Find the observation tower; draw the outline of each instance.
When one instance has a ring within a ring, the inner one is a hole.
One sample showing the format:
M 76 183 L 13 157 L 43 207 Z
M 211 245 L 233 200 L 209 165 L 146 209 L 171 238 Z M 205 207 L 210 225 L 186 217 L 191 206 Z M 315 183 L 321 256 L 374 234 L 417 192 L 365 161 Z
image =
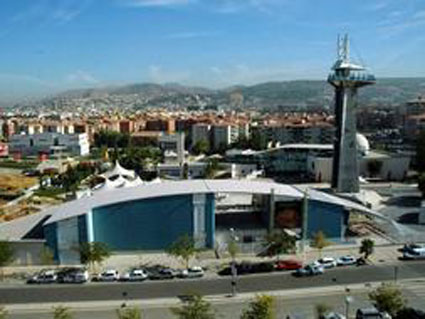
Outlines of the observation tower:
M 376 80 L 374 75 L 370 74 L 363 65 L 357 64 L 350 61 L 350 51 L 348 35 L 346 35 L 342 38 L 338 37 L 337 50 L 337 60 L 332 67 L 332 71 L 328 77 L 328 81 L 335 89 L 335 111 L 336 133 L 334 144 L 333 171 L 332 172 L 332 188 L 338 193 L 355 193 L 359 192 L 359 180 L 358 155 L 356 143 L 356 111 L 358 103 L 357 89 L 364 86 L 375 84 Z

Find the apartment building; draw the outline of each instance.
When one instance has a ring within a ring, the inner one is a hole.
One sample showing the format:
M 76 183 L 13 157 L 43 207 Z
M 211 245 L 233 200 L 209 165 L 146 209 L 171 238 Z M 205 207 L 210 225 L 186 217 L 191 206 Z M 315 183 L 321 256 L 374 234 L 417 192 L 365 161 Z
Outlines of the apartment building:
M 22 156 L 33 156 L 41 154 L 39 153 L 51 154 L 60 153 L 75 156 L 81 156 L 88 155 L 90 151 L 90 145 L 87 133 L 77 134 L 44 133 L 39 134 L 34 134 L 30 135 L 24 134 L 15 134 L 11 136 L 9 144 L 9 152 L 15 154 L 19 154 Z

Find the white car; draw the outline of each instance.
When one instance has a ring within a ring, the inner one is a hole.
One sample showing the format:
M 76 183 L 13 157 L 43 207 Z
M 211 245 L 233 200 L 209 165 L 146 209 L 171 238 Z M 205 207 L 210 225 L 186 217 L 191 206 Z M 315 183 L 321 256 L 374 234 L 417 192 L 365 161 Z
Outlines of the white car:
M 146 271 L 142 269 L 134 269 L 129 272 L 124 274 L 124 275 L 119 278 L 122 281 L 142 281 L 147 279 L 148 277 L 148 275 Z
M 203 277 L 204 273 L 203 269 L 200 267 L 196 266 L 186 269 L 182 270 L 180 274 L 179 273 L 179 277 L 184 278 L 198 278 Z
M 348 255 L 344 256 L 343 256 L 337 259 L 337 265 L 340 266 L 354 265 L 357 263 L 357 259 L 354 256 Z
M 109 269 L 94 277 L 93 279 L 94 281 L 98 281 L 107 282 L 116 281 L 119 279 L 119 275 L 118 271 L 113 269 Z
M 321 265 L 325 268 L 332 268 L 337 266 L 337 263 L 335 259 L 331 257 L 324 257 L 314 262 L 315 265 Z
M 323 316 L 323 319 L 346 319 L 346 316 L 343 315 L 339 313 L 331 312 Z

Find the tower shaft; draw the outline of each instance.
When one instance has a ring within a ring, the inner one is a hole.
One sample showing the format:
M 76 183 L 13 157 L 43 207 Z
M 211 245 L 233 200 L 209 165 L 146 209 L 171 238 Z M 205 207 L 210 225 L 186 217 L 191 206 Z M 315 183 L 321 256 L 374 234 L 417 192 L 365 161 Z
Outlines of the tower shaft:
M 358 178 L 359 172 L 357 156 L 356 129 L 357 90 L 356 87 L 339 86 L 335 88 L 335 109 L 336 131 L 334 146 L 334 152 L 332 178 L 332 188 L 341 193 L 350 193 L 359 191 L 359 183 Z

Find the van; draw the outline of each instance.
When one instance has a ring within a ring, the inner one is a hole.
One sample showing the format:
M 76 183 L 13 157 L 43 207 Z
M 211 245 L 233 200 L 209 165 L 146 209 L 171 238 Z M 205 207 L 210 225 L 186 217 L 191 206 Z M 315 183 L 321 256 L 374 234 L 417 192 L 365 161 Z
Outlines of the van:
M 377 308 L 372 307 L 370 308 L 368 308 L 358 309 L 356 313 L 356 319 L 392 319 L 392 318 L 389 314 L 385 312 L 381 312 L 376 309 Z

